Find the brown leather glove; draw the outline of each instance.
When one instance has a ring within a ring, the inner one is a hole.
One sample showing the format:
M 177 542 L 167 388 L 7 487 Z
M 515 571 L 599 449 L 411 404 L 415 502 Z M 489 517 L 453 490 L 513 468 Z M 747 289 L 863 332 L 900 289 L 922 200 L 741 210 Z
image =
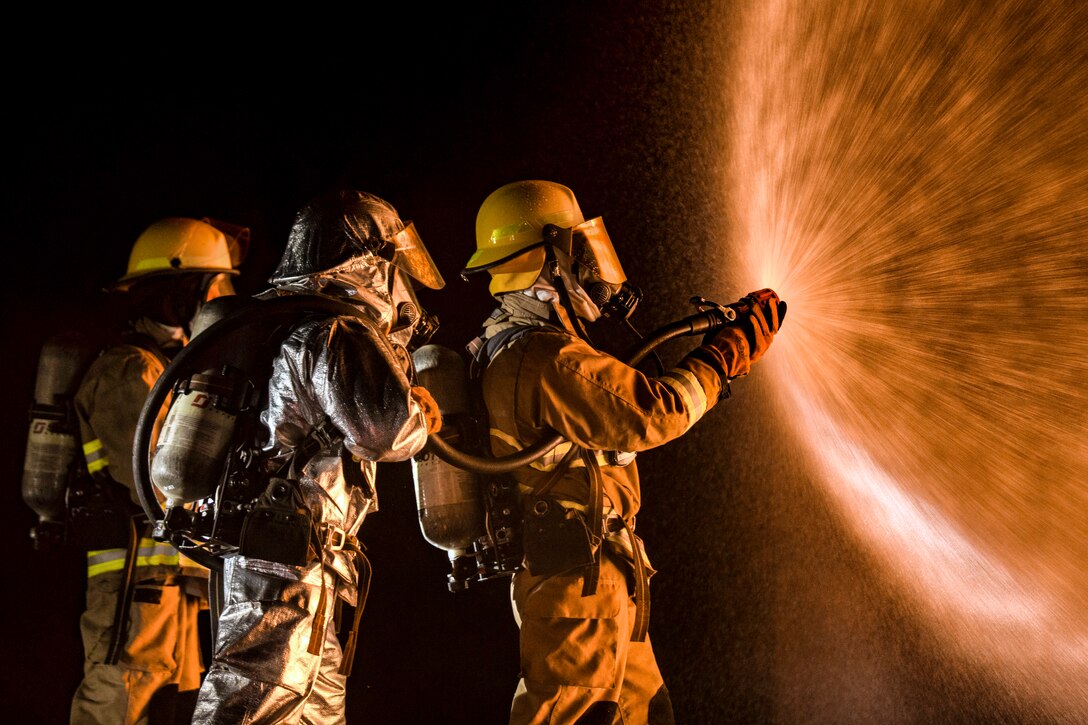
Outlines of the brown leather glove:
M 745 332 L 750 346 L 749 355 L 749 364 L 754 364 L 766 352 L 779 328 L 780 324 L 779 307 L 777 295 L 764 301 L 760 301 L 758 297 L 758 291 L 750 294 L 748 298 L 751 302 Z
M 748 374 L 750 367 L 750 345 L 744 330 L 735 325 L 729 325 L 721 329 L 706 342 L 706 346 L 716 353 L 715 358 L 717 362 L 715 366 L 723 378 L 722 382 L 723 386 L 731 379 Z
M 413 386 L 410 390 L 411 395 L 417 402 L 423 411 L 427 424 L 427 430 L 429 435 L 439 432 L 442 426 L 442 421 L 441 412 L 438 404 L 428 390 L 421 386 Z
M 728 379 L 747 374 L 752 364 L 759 360 L 769 347 L 780 326 L 780 312 L 785 306 L 772 290 L 767 289 L 749 293 L 732 307 L 738 311 L 737 320 L 732 324 L 724 326 L 705 343 L 720 354 L 722 367 Z

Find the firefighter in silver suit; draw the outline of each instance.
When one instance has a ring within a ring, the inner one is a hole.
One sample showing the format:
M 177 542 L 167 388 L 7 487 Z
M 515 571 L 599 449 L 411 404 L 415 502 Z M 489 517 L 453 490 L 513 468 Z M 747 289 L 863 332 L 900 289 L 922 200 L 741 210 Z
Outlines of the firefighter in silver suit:
M 292 458 L 293 479 L 320 535 L 321 549 L 307 566 L 296 566 L 240 555 L 223 558 L 223 599 L 212 664 L 201 687 L 194 723 L 341 723 L 345 721 L 345 686 L 354 648 L 353 636 L 342 649 L 333 617 L 338 598 L 362 612 L 370 570 L 355 538 L 366 514 L 376 509 L 376 463 L 407 460 L 424 447 L 428 433 L 441 426 L 436 404 L 425 389 L 411 385 L 408 346 L 417 314 L 404 314 L 415 282 L 437 290 L 444 282 L 411 223 L 404 223 L 390 203 L 368 193 L 347 189 L 331 192 L 309 202 L 298 212 L 281 261 L 271 279 L 270 295 L 315 294 L 357 305 L 360 315 L 307 318 L 291 328 L 272 363 L 267 406 L 260 417 L 269 434 L 267 455 Z

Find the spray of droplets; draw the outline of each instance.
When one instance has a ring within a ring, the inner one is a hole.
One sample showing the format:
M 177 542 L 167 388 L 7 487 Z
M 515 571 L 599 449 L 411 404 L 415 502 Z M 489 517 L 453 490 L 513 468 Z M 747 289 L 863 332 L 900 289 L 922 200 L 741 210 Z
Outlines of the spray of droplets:
M 972 3 L 759 0 L 746 12 L 735 62 L 733 164 L 726 191 L 738 222 L 737 245 L 750 277 L 776 289 L 789 304 L 788 318 L 768 360 L 782 391 L 781 407 L 821 463 L 824 487 L 867 548 L 949 642 L 1005 678 L 1082 714 L 1088 712 L 1088 440 L 1088 32 L 1088 5 L 1070 1 Z

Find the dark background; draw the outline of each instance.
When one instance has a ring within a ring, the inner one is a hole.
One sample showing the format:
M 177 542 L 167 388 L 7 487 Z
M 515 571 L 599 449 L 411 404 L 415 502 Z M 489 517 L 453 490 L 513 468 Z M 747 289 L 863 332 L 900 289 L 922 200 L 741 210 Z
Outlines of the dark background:
M 715 192 L 727 148 L 721 132 L 728 108 L 724 85 L 732 28 L 728 5 L 611 1 L 596 3 L 475 3 L 439 12 L 408 6 L 346 17 L 277 19 L 277 32 L 215 22 L 173 21 L 138 32 L 49 39 L 50 63 L 11 49 L 5 179 L 4 339 L 9 381 L 3 433 L 8 445 L 3 546 L 9 563 L 4 609 L 4 708 L 9 722 L 63 722 L 82 667 L 77 620 L 82 609 L 83 563 L 79 552 L 33 553 L 26 534 L 35 519 L 17 492 L 38 348 L 46 336 L 66 326 L 93 324 L 96 291 L 122 274 L 131 244 L 148 224 L 164 216 L 210 216 L 250 226 L 254 241 L 238 285 L 243 293 L 259 292 L 277 261 L 296 209 L 329 186 L 346 184 L 380 195 L 415 223 L 449 284 L 421 299 L 444 323 L 435 341 L 460 350 L 492 307 L 485 280 L 462 281 L 457 273 L 473 249 L 475 212 L 490 190 L 526 177 L 559 181 L 574 189 L 587 216 L 603 215 L 629 274 L 648 294 L 634 321 L 647 330 L 686 313 L 691 293 L 733 300 L 763 281 L 737 278 L 735 289 L 713 286 L 733 265 L 707 230 L 720 229 L 725 212 Z M 938 647 L 839 526 L 765 395 L 774 381 L 754 375 L 734 388 L 734 398 L 680 441 L 639 457 L 645 498 L 638 525 L 657 570 L 651 632 L 680 723 L 1015 721 L 1033 705 L 993 687 L 984 675 Z M 517 639 L 504 581 L 456 595 L 445 591 L 446 556 L 420 538 L 408 466 L 383 467 L 380 511 L 366 521 L 364 536 L 375 573 L 348 699 L 349 722 L 503 723 L 517 678 Z

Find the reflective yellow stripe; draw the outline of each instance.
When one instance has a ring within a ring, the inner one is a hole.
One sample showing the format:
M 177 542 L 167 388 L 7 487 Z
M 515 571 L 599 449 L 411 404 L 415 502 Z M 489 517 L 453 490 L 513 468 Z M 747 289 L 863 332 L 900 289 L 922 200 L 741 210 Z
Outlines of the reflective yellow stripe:
M 530 464 L 532 468 L 545 472 L 554 470 L 571 449 L 572 445 L 569 441 L 564 441 L 553 449 Z M 584 462 L 580 457 L 573 460 L 569 467 L 584 467 Z
M 142 538 L 137 552 L 136 567 L 163 566 L 179 566 L 181 557 L 173 546 L 167 543 L 161 543 L 148 538 Z M 96 550 L 88 551 L 88 577 L 92 577 L 103 573 L 123 570 L 127 549 L 115 548 L 116 549 Z
M 707 406 L 707 399 L 704 391 L 695 376 L 689 371 L 677 368 L 670 371 L 658 378 L 660 382 L 666 385 L 679 394 L 684 401 L 685 408 L 688 413 L 687 429 L 691 427 L 705 413 Z
M 102 550 L 88 551 L 88 577 L 92 577 L 110 571 L 114 571 L 122 569 L 124 565 L 124 560 L 126 551 L 123 549 L 110 549 Z
M 517 440 L 500 429 L 490 428 L 490 435 L 501 440 L 511 446 L 520 451 L 523 448 Z
M 529 464 L 534 469 L 544 472 L 553 471 L 560 461 L 570 449 L 573 444 L 567 440 L 558 445 L 551 451 Z M 523 450 L 523 446 L 516 439 L 499 429 L 491 428 L 490 432 L 491 436 L 504 442 L 519 451 Z M 595 457 L 601 466 L 606 466 L 610 463 L 606 452 L 598 452 Z M 571 468 L 585 467 L 585 461 L 579 456 L 570 464 Z
M 538 470 L 545 471 L 554 469 L 556 464 L 557 460 L 553 460 L 555 452 L 561 450 L 565 453 L 569 449 L 571 444 L 568 441 L 560 444 L 551 452 L 532 462 L 530 466 Z M 510 446 L 517 451 L 523 450 L 523 447 L 518 440 L 499 429 L 494 428 L 490 428 L 489 432 L 492 437 L 496 438 Z
M 87 465 L 88 472 L 93 474 L 109 466 L 109 460 L 103 448 L 103 442 L 99 439 L 95 439 L 83 445 L 83 450 Z
M 167 257 L 149 257 L 138 261 L 134 267 L 133 271 L 157 270 L 172 269 L 171 259 Z

